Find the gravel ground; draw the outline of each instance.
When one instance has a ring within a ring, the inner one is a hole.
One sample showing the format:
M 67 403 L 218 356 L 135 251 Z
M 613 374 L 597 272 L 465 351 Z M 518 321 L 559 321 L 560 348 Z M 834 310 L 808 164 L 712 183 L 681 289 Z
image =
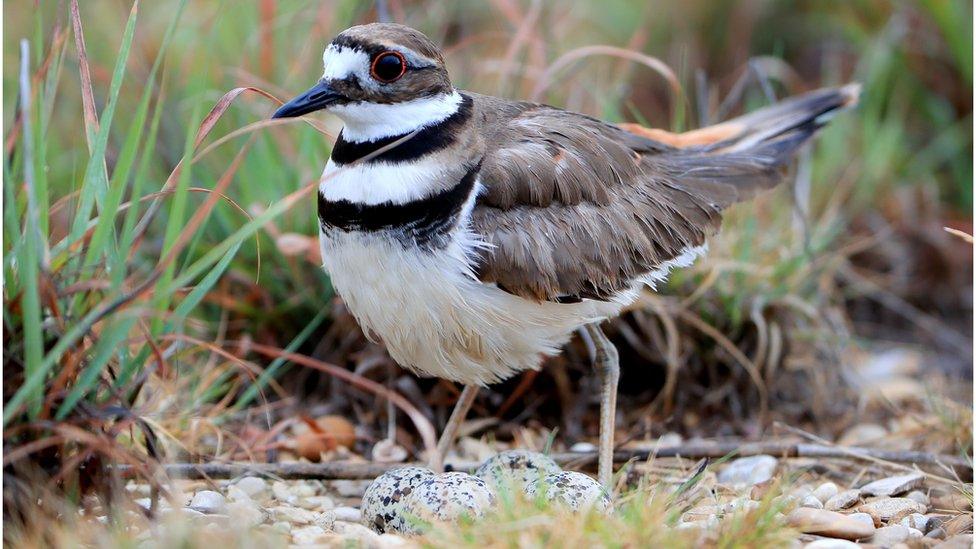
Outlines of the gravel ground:
M 733 460 L 709 470 L 696 487 L 699 494 L 692 507 L 682 514 L 676 528 L 700 530 L 703 537 L 721 527 L 721 523 L 737 513 L 759 506 L 759 502 L 783 477 L 802 479 L 776 497 L 788 499 L 782 521 L 799 532 L 793 546 L 817 549 L 864 546 L 883 547 L 937 547 L 945 549 L 971 547 L 973 526 L 972 501 L 960 488 L 919 472 L 877 475 L 874 469 L 861 469 L 847 482 L 840 482 L 840 476 L 856 471 L 807 461 L 778 459 L 772 456 L 753 456 Z M 420 545 L 412 536 L 373 532 L 364 522 L 358 505 L 369 481 L 279 481 L 251 476 L 227 481 L 178 481 L 174 487 L 175 501 L 161 500 L 159 517 L 168 517 L 178 512 L 205 528 L 254 528 L 276 534 L 292 546 L 324 546 L 411 547 Z M 128 487 L 140 505 L 149 509 L 148 487 L 134 484 Z

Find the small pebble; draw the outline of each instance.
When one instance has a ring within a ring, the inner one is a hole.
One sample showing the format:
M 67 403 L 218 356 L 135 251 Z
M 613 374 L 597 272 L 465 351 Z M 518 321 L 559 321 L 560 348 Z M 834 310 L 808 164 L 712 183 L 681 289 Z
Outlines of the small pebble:
M 241 479 L 234 484 L 232 486 L 240 490 L 253 499 L 257 499 L 267 493 L 268 489 L 267 481 L 259 477 L 248 476 Z
M 668 432 L 658 438 L 655 444 L 657 447 L 664 448 L 676 446 L 683 444 L 683 437 L 678 433 L 672 432 Z
M 928 508 L 930 504 L 930 499 L 928 495 L 921 491 L 917 490 L 914 490 L 905 495 L 906 498 L 917 502 L 925 506 Z
M 329 511 L 336 507 L 332 498 L 328 496 L 310 496 L 299 501 L 298 506 L 310 510 L 321 512 Z
M 315 545 L 320 543 L 321 539 L 325 537 L 327 533 L 322 527 L 312 525 L 294 529 L 291 533 L 293 541 L 296 545 Z
M 924 536 L 931 539 L 945 539 L 947 534 L 944 529 L 940 527 L 936 527 L 931 530 Z
M 232 502 L 249 501 L 254 501 L 249 494 L 245 492 L 235 485 L 230 485 L 227 489 L 227 499 Z
M 359 509 L 347 506 L 335 507 L 332 511 L 336 520 L 359 523 L 362 519 L 362 514 Z
M 286 506 L 277 506 L 269 509 L 277 521 L 287 521 L 297 525 L 305 525 L 315 523 L 319 517 L 318 513 L 296 507 Z
M 866 524 L 862 521 L 853 519 L 848 516 L 835 512 L 821 509 L 801 508 L 794 509 L 787 518 L 788 523 L 806 533 L 851 540 L 865 539 L 874 534 L 876 528 L 871 524 Z
M 772 478 L 778 463 L 775 457 L 767 455 L 757 455 L 737 459 L 728 464 L 718 475 L 718 483 L 728 485 L 744 485 L 751 486 Z
M 241 524 L 245 527 L 252 527 L 262 523 L 266 517 L 266 513 L 250 500 L 245 501 L 235 501 L 228 503 L 226 507 L 228 515 L 233 521 L 235 525 Z
M 275 531 L 283 533 L 290 533 L 293 527 L 291 523 L 286 521 L 276 521 L 270 525 L 270 528 Z
M 898 523 L 909 528 L 913 528 L 923 532 L 928 531 L 929 518 L 919 513 L 914 513 L 902 518 Z
M 362 547 L 378 547 L 380 536 L 367 527 L 357 523 L 341 521 L 336 521 L 334 527 L 335 532 L 342 535 L 345 541 L 344 545 L 349 546 L 349 541 L 360 542 L 352 545 Z
M 817 487 L 812 494 L 815 497 L 822 503 L 826 503 L 830 498 L 838 494 L 839 490 L 836 484 L 832 482 L 825 482 Z
M 217 492 L 210 490 L 203 490 L 196 493 L 190 503 L 189 507 L 199 512 L 210 514 L 222 513 L 226 507 L 226 501 L 224 496 Z
M 823 509 L 823 503 L 815 495 L 811 494 L 806 496 L 802 499 L 800 503 L 800 507 L 810 508 L 817 509 Z
M 868 502 L 858 507 L 858 511 L 868 513 L 877 520 L 883 522 L 887 522 L 893 518 L 909 513 L 924 513 L 928 510 L 924 506 L 915 501 L 905 498 L 887 498 Z
M 891 525 L 876 529 L 874 535 L 871 539 L 871 543 L 883 547 L 889 547 L 907 541 L 910 536 L 908 528 L 899 524 Z
M 866 513 L 858 512 L 845 515 L 852 519 L 856 520 L 872 527 L 876 527 L 880 525 L 880 521 L 875 521 L 874 517 Z
M 282 503 L 293 504 L 297 502 L 298 498 L 289 488 L 285 482 L 278 481 L 272 484 L 272 493 L 275 499 Z
M 856 504 L 860 499 L 860 491 L 856 489 L 851 489 L 840 492 L 827 500 L 824 505 L 825 508 L 832 511 L 837 511 L 849 508 Z
M 909 474 L 881 479 L 867 484 L 861 488 L 861 493 L 867 496 L 894 496 L 903 494 L 921 485 L 925 477 L 920 474 Z
M 577 442 L 570 446 L 569 451 L 575 453 L 588 453 L 597 451 L 597 446 L 591 443 L 587 442 Z

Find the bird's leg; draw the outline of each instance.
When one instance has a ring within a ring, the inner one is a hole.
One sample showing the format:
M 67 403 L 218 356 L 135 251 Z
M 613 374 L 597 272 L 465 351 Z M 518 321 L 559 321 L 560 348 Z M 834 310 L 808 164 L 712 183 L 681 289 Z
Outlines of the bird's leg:
M 620 373 L 619 366 L 619 355 L 616 348 L 603 332 L 598 323 L 586 324 L 585 328 L 592 341 L 594 349 L 593 363 L 601 384 L 600 419 L 600 429 L 598 467 L 598 480 L 608 491 L 612 490 L 613 459 L 617 387 Z
M 465 419 L 477 395 L 479 388 L 477 385 L 465 385 L 463 390 L 450 416 L 438 443 L 434 456 L 431 456 L 429 463 L 430 468 L 438 473 L 443 472 L 444 461 L 449 450 L 457 434 L 459 428 Z

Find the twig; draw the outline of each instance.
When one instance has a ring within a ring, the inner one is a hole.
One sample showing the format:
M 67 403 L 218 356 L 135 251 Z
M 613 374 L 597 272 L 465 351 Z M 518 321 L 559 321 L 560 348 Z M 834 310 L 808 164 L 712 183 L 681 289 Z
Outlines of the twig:
M 622 463 L 634 460 L 642 461 L 651 458 L 681 457 L 691 459 L 718 458 L 733 454 L 739 457 L 767 454 L 782 458 L 824 458 L 911 463 L 917 465 L 946 465 L 972 472 L 972 462 L 958 456 L 942 455 L 916 451 L 893 451 L 867 448 L 832 446 L 779 441 L 749 443 L 729 442 L 706 444 L 691 444 L 641 450 L 619 450 L 614 453 L 614 462 Z M 175 463 L 163 465 L 163 469 L 170 477 L 195 479 L 206 478 L 234 478 L 247 475 L 269 476 L 285 479 L 370 480 L 389 470 L 409 465 L 425 466 L 421 463 L 401 464 L 362 462 L 292 463 L 207 463 L 203 464 Z M 579 466 L 597 463 L 596 452 L 556 453 L 550 456 L 560 465 L 573 464 Z M 471 472 L 481 463 L 465 461 L 449 463 L 450 470 Z M 123 473 L 129 471 L 129 466 L 117 465 L 117 469 Z

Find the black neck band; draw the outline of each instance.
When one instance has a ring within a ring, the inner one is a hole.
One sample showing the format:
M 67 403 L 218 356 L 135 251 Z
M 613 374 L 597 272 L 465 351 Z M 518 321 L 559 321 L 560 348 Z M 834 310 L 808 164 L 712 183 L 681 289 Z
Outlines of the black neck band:
M 455 142 L 461 128 L 472 116 L 472 101 L 469 96 L 462 94 L 462 100 L 457 111 L 444 120 L 421 129 L 415 135 L 371 158 L 366 162 L 401 162 L 415 160 L 433 152 L 446 148 Z M 345 165 L 370 155 L 407 137 L 411 132 L 367 142 L 351 142 L 344 139 L 341 132 L 333 148 L 331 158 L 336 165 Z

